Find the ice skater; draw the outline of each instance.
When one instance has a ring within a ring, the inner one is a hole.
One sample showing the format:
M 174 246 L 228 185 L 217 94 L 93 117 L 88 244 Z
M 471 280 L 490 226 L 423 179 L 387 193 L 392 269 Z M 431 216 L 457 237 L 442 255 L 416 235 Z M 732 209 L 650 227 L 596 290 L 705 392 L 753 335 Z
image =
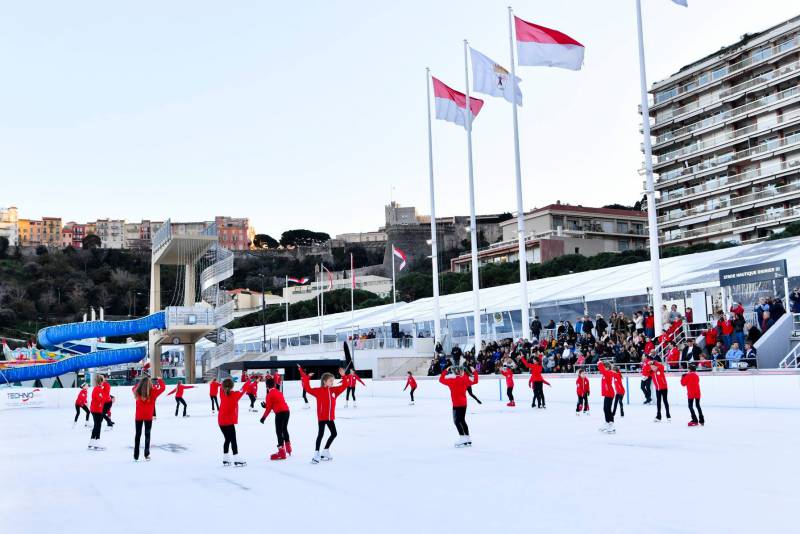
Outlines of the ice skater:
M 111 409 L 115 401 L 115 396 L 109 394 L 108 399 L 103 408 L 104 412 L 103 414 L 103 418 L 106 422 L 108 428 L 112 429 L 115 424 L 111 418 Z M 110 385 L 107 389 L 110 391 Z
M 215 378 L 213 378 L 209 386 L 209 393 L 211 404 L 212 411 L 212 415 L 216 413 L 219 409 L 219 405 L 218 398 L 220 387 L 220 382 Z
M 585 375 L 584 369 L 579 369 L 576 381 L 576 391 L 578 399 L 576 409 L 576 415 L 580 415 L 582 411 L 585 415 L 589 415 L 590 408 L 589 406 L 588 399 L 590 392 L 590 384 L 588 379 Z
M 650 366 L 650 358 L 645 355 L 642 361 L 641 374 L 643 378 L 640 383 L 640 388 L 645 397 L 644 405 L 652 403 L 652 393 L 651 388 L 652 380 Z
M 505 377 L 506 385 L 506 389 L 508 400 L 507 406 L 512 407 L 516 406 L 514 399 L 513 393 L 514 385 L 514 374 L 512 369 L 506 363 L 500 373 Z
M 360 382 L 362 385 L 367 386 L 362 380 L 356 373 L 354 369 L 351 368 L 349 372 L 341 377 L 348 382 L 346 392 L 345 408 L 349 407 L 349 401 L 351 394 L 353 401 L 353 407 L 356 408 L 357 407 L 356 396 L 355 394 L 356 390 L 356 382 Z
M 404 391 L 410 387 L 410 400 L 409 405 L 413 406 L 415 403 L 414 397 L 414 393 L 417 388 L 417 383 L 411 371 L 408 371 L 407 374 L 408 376 L 406 384 L 403 390 Z
M 84 383 L 81 388 L 75 401 L 75 415 L 73 427 L 76 425 L 82 409 L 85 413 L 85 421 L 84 426 L 88 428 L 89 424 L 90 412 L 87 406 L 88 400 L 88 384 Z
M 448 379 L 446 376 L 449 368 L 445 368 L 442 372 L 439 378 L 439 382 L 449 388 L 452 402 L 452 412 L 453 420 L 459 435 L 459 440 L 455 445 L 457 448 L 470 447 L 472 443 L 465 417 L 467 408 L 467 400 L 466 395 L 468 388 L 478 383 L 479 377 L 477 371 L 472 370 L 472 377 L 468 376 L 460 366 L 452 368 L 455 373 L 455 377 Z
M 102 374 L 97 374 L 95 380 L 95 385 L 92 389 L 91 395 L 90 410 L 93 421 L 93 425 L 88 450 L 104 451 L 106 448 L 99 443 L 104 415 L 106 402 L 110 400 L 110 386 Z
M 156 400 L 166 389 L 166 384 L 160 376 L 156 378 L 156 384 L 154 384 L 149 376 L 144 376 L 132 389 L 133 395 L 135 399 L 135 428 L 134 451 L 133 455 L 134 461 L 138 462 L 140 451 L 140 443 L 143 429 L 145 438 L 144 449 L 144 460 L 150 461 L 150 439 L 152 423 Z
M 218 425 L 224 437 L 223 452 L 223 466 L 229 466 L 242 467 L 246 466 L 246 461 L 238 456 L 238 445 L 236 437 L 236 429 L 235 425 L 238 424 L 238 405 L 241 398 L 245 393 L 249 385 L 249 380 L 245 379 L 246 380 L 239 391 L 234 391 L 234 381 L 229 377 L 224 379 L 221 385 L 220 400 L 220 404 L 218 412 Z M 233 458 L 230 457 L 229 450 L 233 452 Z
M 656 391 L 657 415 L 653 422 L 661 422 L 662 417 L 661 412 L 661 406 L 663 401 L 666 417 L 667 422 L 671 422 L 671 418 L 669 409 L 668 394 L 668 385 L 663 364 L 657 361 L 653 360 L 650 363 L 651 375 Z
M 317 402 L 318 434 L 316 440 L 315 454 L 310 463 L 317 464 L 321 461 L 329 461 L 333 459 L 329 449 L 337 436 L 335 417 L 336 399 L 348 388 L 348 380 L 343 380 L 339 386 L 334 386 L 335 378 L 332 373 L 324 373 L 321 377 L 321 386 L 313 389 L 310 384 L 310 375 L 306 375 L 302 368 L 298 365 L 301 375 L 302 388 L 315 398 Z M 330 435 L 321 454 L 320 448 L 326 426 L 329 430 Z M 340 375 L 344 374 L 343 368 L 339 370 Z
M 255 407 L 255 403 L 257 399 L 258 389 L 258 383 L 257 378 L 253 377 L 248 386 L 246 393 L 250 401 L 249 412 L 258 412 L 257 408 Z
M 546 403 L 543 391 L 543 384 L 551 385 L 542 376 L 543 367 L 542 367 L 540 358 L 535 355 L 532 359 L 532 363 L 527 361 L 524 356 L 520 356 L 520 360 L 530 371 L 531 375 L 530 380 L 533 385 L 533 397 L 531 406 L 532 408 L 536 407 L 540 409 L 546 409 Z
M 599 428 L 600 431 L 610 434 L 615 433 L 614 420 L 614 414 L 612 410 L 612 404 L 615 397 L 615 392 L 613 383 L 615 374 L 612 370 L 608 369 L 603 361 L 598 362 L 598 371 L 602 374 L 601 387 L 601 394 L 603 397 L 604 403 L 603 407 L 605 419 L 605 424 Z
M 196 386 L 188 386 L 184 384 L 183 380 L 179 380 L 176 385 L 168 394 L 169 395 L 175 394 L 176 405 L 175 412 L 175 417 L 178 416 L 181 405 L 183 406 L 183 417 L 188 417 L 187 412 L 187 404 L 183 397 L 185 390 L 194 388 Z
M 275 412 L 275 427 L 278 445 L 278 451 L 270 456 L 270 460 L 283 460 L 287 458 L 287 454 L 291 456 L 292 450 L 288 428 L 288 424 L 290 415 L 290 411 L 283 394 L 277 387 L 274 378 L 270 377 L 265 380 L 265 384 L 267 388 L 267 394 L 266 399 L 262 404 L 265 409 L 260 421 L 263 425 L 270 412 Z
M 696 364 L 692 362 L 688 366 L 688 372 L 682 375 L 681 380 L 681 385 L 687 388 L 688 407 L 691 415 L 691 420 L 688 424 L 689 427 L 704 426 L 705 420 L 700 404 L 701 394 L 699 380 L 699 376 L 696 372 Z M 695 412 L 695 406 L 697 410 L 697 415 Z
M 300 388 L 302 389 L 302 397 L 304 401 L 303 409 L 309 409 L 310 407 L 308 399 L 306 390 L 304 388 Z M 299 370 L 301 374 L 301 375 L 305 373 L 305 371 L 298 365 Z M 310 378 L 314 377 L 314 373 L 313 372 L 306 375 Z
M 624 412 L 623 403 L 625 392 L 626 391 L 622 380 L 622 375 L 620 370 L 617 366 L 613 366 L 614 380 L 614 388 L 615 394 L 613 408 L 613 415 L 616 415 L 617 407 L 619 407 L 620 413 L 620 417 L 624 417 Z

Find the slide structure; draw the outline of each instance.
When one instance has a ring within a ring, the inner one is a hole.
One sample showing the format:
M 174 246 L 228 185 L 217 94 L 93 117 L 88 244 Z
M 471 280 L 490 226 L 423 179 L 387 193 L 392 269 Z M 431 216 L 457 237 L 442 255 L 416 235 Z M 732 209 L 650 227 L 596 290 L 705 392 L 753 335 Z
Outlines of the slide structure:
M 27 381 L 54 377 L 83 369 L 110 366 L 137 362 L 146 357 L 147 347 L 132 347 L 128 346 L 69 356 L 53 361 L 33 362 L 28 365 L 9 367 L 0 371 L 0 384 Z M 149 330 L 166 328 L 164 311 L 140 318 L 121 321 L 95 321 L 65 324 L 41 329 L 38 333 L 38 343 L 49 350 L 61 345 L 78 340 L 101 337 L 124 336 L 148 332 Z

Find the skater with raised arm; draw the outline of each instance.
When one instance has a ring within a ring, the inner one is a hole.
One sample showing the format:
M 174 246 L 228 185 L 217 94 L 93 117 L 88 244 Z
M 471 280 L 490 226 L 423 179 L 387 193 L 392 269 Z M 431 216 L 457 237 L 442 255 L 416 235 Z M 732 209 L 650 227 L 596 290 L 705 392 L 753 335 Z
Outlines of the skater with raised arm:
M 209 388 L 209 393 L 211 404 L 212 411 L 212 415 L 216 413 L 219 409 L 219 403 L 218 399 L 220 387 L 221 385 L 215 376 L 210 383 Z
M 585 375 L 584 369 L 579 369 L 576 381 L 576 391 L 578 399 L 576 410 L 576 415 L 580 415 L 582 411 L 585 415 L 589 415 L 590 406 L 589 408 L 588 398 L 590 393 L 590 384 L 588 379 Z
M 531 408 L 536 407 L 540 409 L 546 409 L 546 403 L 543 391 L 543 384 L 551 385 L 542 376 L 543 367 L 542 367 L 540 358 L 537 356 L 533 356 L 532 362 L 528 362 L 521 354 L 520 360 L 530 371 L 531 376 L 530 381 L 532 382 L 534 395 L 532 401 Z
M 144 431 L 145 440 L 144 447 L 144 460 L 150 461 L 150 439 L 152 423 L 156 400 L 166 389 L 166 385 L 161 377 L 156 377 L 156 383 L 154 384 L 149 376 L 145 375 L 132 389 L 133 395 L 135 399 L 135 428 L 134 451 L 133 456 L 135 461 L 139 461 L 140 445 L 142 431 Z
M 468 388 L 478 383 L 479 377 L 477 371 L 471 370 L 471 377 L 459 366 L 452 368 L 455 374 L 453 378 L 446 378 L 447 374 L 449 368 L 445 368 L 442 372 L 439 378 L 439 382 L 449 388 L 451 397 L 453 421 L 459 434 L 459 440 L 455 445 L 457 448 L 470 447 L 472 444 L 468 426 L 466 422 L 467 399 L 466 395 Z
M 345 406 L 346 409 L 349 405 L 349 400 L 352 394 L 353 404 L 354 409 L 357 407 L 356 396 L 355 394 L 356 390 L 356 382 L 360 382 L 362 385 L 366 386 L 362 379 L 356 374 L 355 370 L 351 368 L 347 374 L 342 374 L 342 380 L 347 382 Z
M 236 435 L 236 424 L 238 424 L 238 405 L 241 398 L 245 393 L 249 385 L 249 380 L 246 380 L 239 391 L 234 391 L 234 383 L 232 378 L 228 377 L 223 380 L 220 393 L 220 404 L 218 414 L 218 425 L 224 437 L 223 452 L 223 466 L 245 467 L 247 462 L 238 456 L 238 445 Z M 233 452 L 233 458 L 230 457 L 229 450 Z
M 604 403 L 603 407 L 605 419 L 605 424 L 599 428 L 600 431 L 610 434 L 615 433 L 614 420 L 614 415 L 612 410 L 612 406 L 615 395 L 614 385 L 613 383 L 615 374 L 611 369 L 607 368 L 604 362 L 600 361 L 598 364 L 598 370 L 602 376 L 601 385 L 601 394 L 603 397 Z
M 340 385 L 334 387 L 335 377 L 330 373 L 325 373 L 321 376 L 320 387 L 314 388 L 310 386 L 310 377 L 298 365 L 301 375 L 302 388 L 315 398 L 317 402 L 318 432 L 316 440 L 315 453 L 311 463 L 316 465 L 321 461 L 329 461 L 333 459 L 329 449 L 337 436 L 337 430 L 335 424 L 335 416 L 336 400 L 348 387 L 348 380 L 344 379 Z M 321 454 L 320 449 L 326 426 L 330 434 Z M 344 369 L 339 369 L 340 375 L 344 375 Z
M 88 428 L 89 424 L 90 412 L 87 406 L 88 402 L 88 384 L 84 383 L 80 389 L 77 397 L 75 401 L 75 415 L 73 427 L 76 425 L 82 410 L 85 412 L 85 422 L 84 426 Z
M 691 416 L 691 420 L 688 424 L 689 427 L 704 426 L 705 420 L 700 404 L 701 394 L 699 380 L 699 376 L 696 372 L 696 364 L 692 362 L 688 366 L 688 372 L 682 375 L 681 380 L 681 385 L 685 387 L 687 391 L 688 405 Z M 695 406 L 697 410 L 697 415 L 695 412 Z
M 175 394 L 176 405 L 175 412 L 175 417 L 177 417 L 179 413 L 179 408 L 183 405 L 183 417 L 188 417 L 187 412 L 187 404 L 183 398 L 185 390 L 194 388 L 195 386 L 186 386 L 181 378 L 177 383 L 175 388 L 172 389 L 167 396 Z
M 514 384 L 514 374 L 512 369 L 506 363 L 500 373 L 505 377 L 506 389 L 508 400 L 507 406 L 512 407 L 516 406 L 513 394 Z
M 411 371 L 408 371 L 407 374 L 408 375 L 407 379 L 406 384 L 403 390 L 404 391 L 410 387 L 410 400 L 409 405 L 413 406 L 415 403 L 414 397 L 414 393 L 417 388 L 417 383 Z
M 270 377 L 265 380 L 265 384 L 267 388 L 267 394 L 266 399 L 262 404 L 265 410 L 260 420 L 263 425 L 270 412 L 275 412 L 275 425 L 278 447 L 278 451 L 270 456 L 270 460 L 283 460 L 287 458 L 287 454 L 291 456 L 292 450 L 288 430 L 288 426 L 290 411 L 283 394 L 277 387 L 274 378 Z
M 102 374 L 97 374 L 95 380 L 95 385 L 91 392 L 90 411 L 93 421 L 93 425 L 88 450 L 104 451 L 106 448 L 99 443 L 105 411 L 106 403 L 110 403 L 110 386 Z
M 651 375 L 656 392 L 657 414 L 653 422 L 661 422 L 661 406 L 663 401 L 666 417 L 667 422 L 671 422 L 671 418 L 669 409 L 668 394 L 668 385 L 663 364 L 653 359 L 650 363 Z

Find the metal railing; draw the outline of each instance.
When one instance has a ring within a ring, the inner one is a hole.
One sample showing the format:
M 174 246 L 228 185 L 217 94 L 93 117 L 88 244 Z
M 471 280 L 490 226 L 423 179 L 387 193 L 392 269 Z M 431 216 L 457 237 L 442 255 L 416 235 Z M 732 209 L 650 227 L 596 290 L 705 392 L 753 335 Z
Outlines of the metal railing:
M 800 368 L 800 343 L 795 345 L 792 349 L 786 356 L 778 365 L 779 368 Z
M 782 208 L 769 213 L 762 214 L 751 217 L 709 225 L 705 227 L 686 230 L 682 229 L 675 230 L 662 233 L 662 241 L 666 243 L 690 238 L 723 232 L 765 222 L 779 222 L 784 219 L 788 219 L 800 217 L 800 205 L 786 209 Z
M 153 253 L 154 253 L 164 246 L 168 242 L 172 235 L 171 228 L 171 220 L 167 219 L 161 226 L 152 236 L 151 244 Z
M 179 326 L 205 325 L 214 326 L 216 322 L 216 318 L 215 309 L 203 306 L 170 306 L 165 309 L 166 328 L 168 329 Z

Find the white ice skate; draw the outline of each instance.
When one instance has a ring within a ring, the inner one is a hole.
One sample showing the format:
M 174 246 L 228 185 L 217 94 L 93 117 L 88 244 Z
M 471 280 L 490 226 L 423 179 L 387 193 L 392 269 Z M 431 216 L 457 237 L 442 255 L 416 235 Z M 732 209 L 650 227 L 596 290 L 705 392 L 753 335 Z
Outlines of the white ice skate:
M 667 417 L 666 420 L 667 423 L 671 423 L 671 417 Z
M 576 416 L 580 416 L 581 414 L 581 412 L 576 411 L 575 414 Z
M 615 427 L 613 423 L 610 423 L 604 431 L 604 433 L 610 434 L 614 434 L 616 432 Z
M 357 404 L 354 400 L 353 404 L 353 408 L 357 408 Z
M 610 423 L 605 422 L 599 429 L 598 427 L 598 431 L 602 432 L 606 432 L 610 426 Z
M 467 447 L 471 447 L 472 445 L 471 437 L 468 435 L 466 435 L 464 436 L 465 440 L 465 446 Z
M 231 459 L 229 454 L 224 454 L 222 462 L 223 466 L 231 466 L 232 464 Z
M 90 442 L 88 446 L 89 450 L 100 451 L 104 451 L 107 447 L 100 445 L 99 440 L 94 439 L 96 440 L 90 440 Z
M 320 460 L 323 461 L 329 461 L 333 460 L 333 458 L 329 450 L 328 449 L 324 449 L 321 454 L 320 456 Z
M 344 408 L 348 408 L 349 406 L 349 401 L 346 401 L 344 405 Z
M 459 439 L 454 445 L 457 448 L 463 448 L 468 446 L 467 437 L 465 436 L 460 436 Z
M 590 415 L 590 410 L 584 410 L 583 415 L 587 416 Z
M 410 401 L 412 402 L 409 402 L 409 406 L 413 406 L 415 405 L 414 401 Z
M 316 451 L 314 456 L 311 461 L 312 464 L 319 464 L 321 459 L 320 452 L 318 451 Z
M 655 417 L 653 422 L 658 423 L 662 422 L 661 421 L 661 419 L 657 417 Z
M 233 463 L 234 467 L 243 467 L 247 465 L 247 462 L 236 454 L 234 454 L 233 457 Z

